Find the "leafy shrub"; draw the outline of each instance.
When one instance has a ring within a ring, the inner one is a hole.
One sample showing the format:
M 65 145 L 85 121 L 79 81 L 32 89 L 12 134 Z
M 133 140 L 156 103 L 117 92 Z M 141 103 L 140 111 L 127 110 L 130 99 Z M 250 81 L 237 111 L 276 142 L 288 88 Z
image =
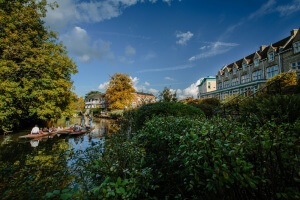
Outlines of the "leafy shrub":
M 101 111 L 104 109 L 102 108 L 91 108 L 90 111 L 91 114 L 92 112 L 93 116 L 98 117 L 102 116 L 101 115 Z
M 117 119 L 123 116 L 124 112 L 123 110 L 114 110 L 108 113 L 111 118 L 113 119 Z
M 267 79 L 266 85 L 269 85 L 267 89 L 267 91 L 272 92 L 278 92 L 283 90 L 287 87 L 292 86 L 296 86 L 297 84 L 297 76 L 296 72 L 285 72 L 277 75 L 268 80 Z
M 239 123 L 224 119 L 215 118 L 209 121 L 179 117 L 156 118 L 156 117 L 146 123 L 142 130 L 135 134 L 134 139 L 137 145 L 144 148 L 146 153 L 145 159 L 146 165 L 152 169 L 153 178 L 151 185 L 157 185 L 159 189 L 159 193 L 149 193 L 159 199 L 168 198 L 191 199 L 189 198 L 204 199 L 252 199 L 256 198 L 267 199 L 275 199 L 281 197 L 292 199 L 297 199 L 299 196 L 298 181 L 299 161 L 296 155 L 299 154 L 299 138 L 297 133 L 300 123 L 276 125 L 274 122 L 267 122 L 264 126 L 253 129 L 246 127 Z
M 202 110 L 206 116 L 207 117 L 212 117 L 216 112 L 220 105 L 220 100 L 217 98 L 208 98 L 204 99 L 196 99 L 192 101 L 189 101 L 188 104 L 198 108 Z
M 150 119 L 154 116 L 177 116 L 175 117 L 183 116 L 187 116 L 200 117 L 204 116 L 203 112 L 199 109 L 192 106 L 179 103 L 169 102 L 159 102 L 157 103 L 144 105 L 138 109 L 133 110 L 129 111 L 124 114 L 124 123 L 126 126 L 130 126 L 132 132 L 133 131 L 134 132 L 142 127 L 146 121 L 146 120 Z
M 254 123 L 263 123 L 266 121 L 274 119 L 278 125 L 283 122 L 288 122 L 292 123 L 296 121 L 300 116 L 300 94 L 294 95 L 274 95 L 260 96 L 253 98 L 249 98 L 245 99 L 239 103 L 240 114 L 244 120 L 249 119 L 249 116 L 253 116 L 257 119 Z

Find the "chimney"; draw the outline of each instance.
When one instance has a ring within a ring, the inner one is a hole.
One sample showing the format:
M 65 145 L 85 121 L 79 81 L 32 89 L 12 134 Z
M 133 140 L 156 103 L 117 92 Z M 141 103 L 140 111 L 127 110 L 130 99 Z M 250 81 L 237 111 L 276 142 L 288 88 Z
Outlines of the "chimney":
M 261 52 L 268 46 L 264 45 L 261 45 L 260 48 L 260 52 Z
M 295 29 L 291 30 L 291 36 L 295 36 L 298 32 L 299 29 Z

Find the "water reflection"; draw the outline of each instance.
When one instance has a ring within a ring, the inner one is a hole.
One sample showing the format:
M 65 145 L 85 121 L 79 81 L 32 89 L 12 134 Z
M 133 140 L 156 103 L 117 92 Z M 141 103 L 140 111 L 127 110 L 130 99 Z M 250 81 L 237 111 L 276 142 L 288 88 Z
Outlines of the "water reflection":
M 72 155 L 78 150 L 84 150 L 98 142 L 104 142 L 104 137 L 111 132 L 110 129 L 112 122 L 102 119 L 92 122 L 95 128 L 92 132 L 76 137 L 65 136 L 61 135 L 50 136 L 46 136 L 42 138 L 27 140 L 29 139 L 18 139 L 19 136 L 28 134 L 29 130 L 25 130 L 19 133 L 0 137 L 0 199 L 37 199 L 42 198 L 48 192 L 58 189 L 63 188 L 72 183 L 74 176 L 70 167 L 70 165 L 76 160 L 72 160 Z
M 31 147 L 37 147 L 39 143 L 39 140 L 30 140 L 30 143 Z

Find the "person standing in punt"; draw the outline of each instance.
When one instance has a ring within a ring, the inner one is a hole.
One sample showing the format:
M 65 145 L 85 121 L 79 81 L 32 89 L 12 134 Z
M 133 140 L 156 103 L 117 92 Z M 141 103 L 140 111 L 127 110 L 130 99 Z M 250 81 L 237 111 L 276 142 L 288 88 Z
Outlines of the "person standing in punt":
M 81 126 L 84 127 L 85 125 L 85 117 L 83 113 L 81 111 Z
M 68 115 L 65 120 L 66 120 L 66 127 L 68 128 L 70 124 L 70 117 Z
M 91 115 L 88 115 L 89 122 L 89 126 L 91 129 L 92 125 L 92 122 L 93 120 Z
M 32 128 L 31 133 L 32 134 L 39 134 L 40 132 L 40 130 L 38 126 L 36 125 Z

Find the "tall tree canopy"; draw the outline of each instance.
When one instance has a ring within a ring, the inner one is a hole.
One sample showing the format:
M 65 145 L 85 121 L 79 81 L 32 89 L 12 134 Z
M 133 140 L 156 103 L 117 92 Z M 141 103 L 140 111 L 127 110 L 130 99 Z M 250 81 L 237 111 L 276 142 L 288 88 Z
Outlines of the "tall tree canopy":
M 165 87 L 163 91 L 159 94 L 160 101 L 165 102 L 177 102 L 177 96 L 176 92 L 172 93 L 172 92 L 169 88 Z
M 134 90 L 133 85 L 132 79 L 126 74 L 116 73 L 111 77 L 106 93 L 106 98 L 109 104 L 109 108 L 112 109 L 122 109 L 126 106 L 129 107 L 134 97 L 135 88 Z
M 91 91 L 89 92 L 85 95 L 85 99 L 89 97 L 89 96 L 96 95 L 101 95 L 102 93 L 98 91 Z
M 72 87 L 71 74 L 77 73 L 77 67 L 68 56 L 65 48 L 58 40 L 57 35 L 45 28 L 42 18 L 46 17 L 46 11 L 49 6 L 45 0 L 0 0 L 0 100 L 0 131 L 6 129 L 11 129 L 23 123 L 29 123 L 44 122 L 59 118 L 61 113 L 69 104 L 73 96 L 71 89 Z

